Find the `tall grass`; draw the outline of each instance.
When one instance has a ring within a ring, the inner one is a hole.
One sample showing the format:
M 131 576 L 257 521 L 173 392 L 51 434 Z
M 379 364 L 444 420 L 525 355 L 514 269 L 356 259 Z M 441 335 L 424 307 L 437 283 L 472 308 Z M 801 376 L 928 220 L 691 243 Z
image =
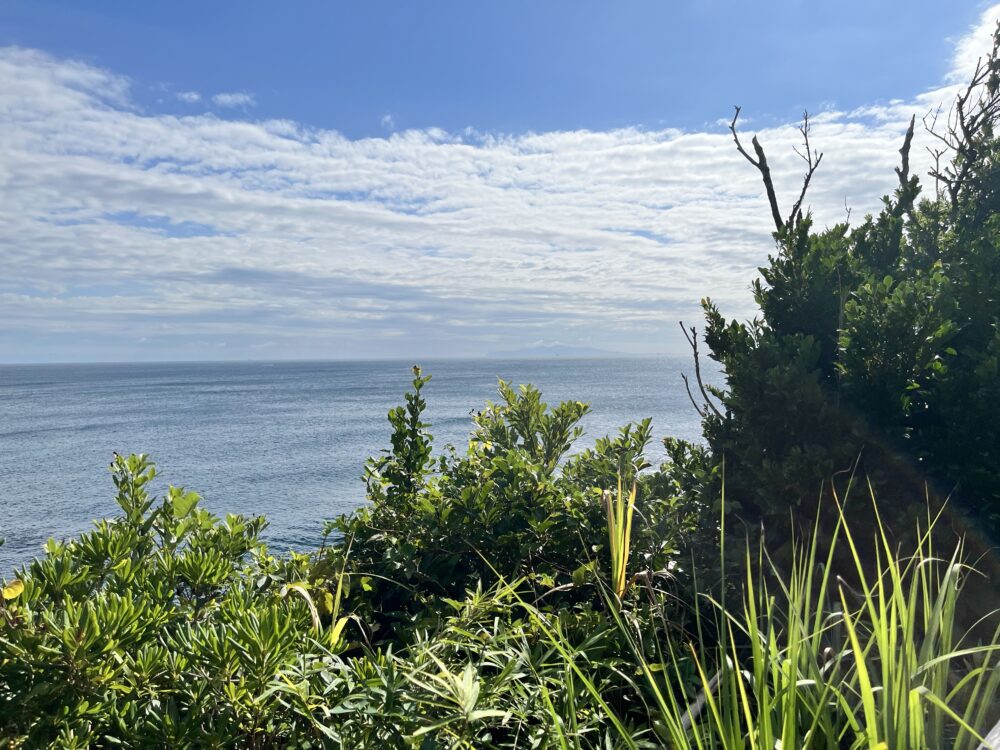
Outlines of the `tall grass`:
M 633 732 L 607 701 L 598 702 L 624 746 L 633 747 L 650 740 L 675 748 L 751 748 L 765 750 L 800 748 L 846 748 L 928 750 L 977 748 L 998 716 L 1000 630 L 984 645 L 977 645 L 957 630 L 956 611 L 967 577 L 975 574 L 964 562 L 961 542 L 945 556 L 938 554 L 932 532 L 937 519 L 928 518 L 910 555 L 896 551 L 879 519 L 872 539 L 854 534 L 842 514 L 831 539 L 815 534 L 803 544 L 795 544 L 791 565 L 779 567 L 764 553 L 747 550 L 741 603 L 731 607 L 723 597 L 709 598 L 715 622 L 699 622 L 698 630 L 713 624 L 714 646 L 660 637 L 655 645 L 658 658 L 650 660 L 639 620 L 620 607 L 621 578 L 616 574 L 607 595 L 610 613 L 632 649 L 639 691 L 646 697 L 651 730 Z M 571 657 L 572 649 L 553 628 L 542 629 L 563 655 L 584 689 L 598 689 Z M 692 663 L 696 672 L 697 696 L 684 687 Z M 847 559 L 843 578 L 834 573 L 835 561 Z M 541 624 L 544 615 L 531 611 Z
M 612 495 L 611 491 L 604 491 L 602 498 L 607 518 L 611 564 L 611 577 L 612 589 L 618 603 L 624 597 L 627 579 L 627 569 L 630 552 L 633 516 L 636 502 L 637 486 L 634 481 L 627 495 L 624 490 L 622 479 L 619 477 L 616 494 Z

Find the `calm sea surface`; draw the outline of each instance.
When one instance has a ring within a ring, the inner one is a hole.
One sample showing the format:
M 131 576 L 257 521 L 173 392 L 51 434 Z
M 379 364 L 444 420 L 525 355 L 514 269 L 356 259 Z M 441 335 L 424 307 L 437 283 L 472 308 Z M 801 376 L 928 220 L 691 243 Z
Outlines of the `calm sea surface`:
M 157 494 L 171 483 L 201 493 L 204 507 L 215 513 L 265 514 L 271 522 L 266 535 L 273 550 L 317 544 L 323 521 L 364 503 L 363 466 L 366 458 L 389 446 L 388 409 L 400 403 L 411 377 L 409 362 L 375 362 L 295 362 L 0 366 L 0 535 L 7 541 L 0 549 L 0 576 L 39 553 L 46 539 L 71 536 L 89 528 L 93 519 L 115 514 L 114 489 L 107 468 L 113 452 L 148 452 L 158 465 Z M 680 383 L 680 371 L 691 370 L 689 359 L 442 360 L 422 363 L 433 379 L 424 390 L 436 445 L 463 445 L 470 429 L 469 411 L 496 397 L 497 377 L 538 386 L 549 404 L 566 398 L 590 402 L 593 411 L 584 420 L 585 434 L 576 447 L 583 448 L 631 420 L 652 416 L 655 436 L 699 437 L 699 420 Z M 662 456 L 662 445 L 655 443 L 650 458 Z

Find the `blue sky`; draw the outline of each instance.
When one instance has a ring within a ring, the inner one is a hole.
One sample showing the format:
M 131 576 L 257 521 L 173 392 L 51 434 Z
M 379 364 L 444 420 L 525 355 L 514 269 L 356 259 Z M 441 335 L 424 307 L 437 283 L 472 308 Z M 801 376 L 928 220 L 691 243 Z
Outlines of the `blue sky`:
M 586 128 L 600 130 L 632 126 L 697 128 L 725 114 L 733 102 L 744 102 L 761 115 L 785 119 L 829 105 L 850 109 L 886 99 L 912 97 L 943 76 L 949 66 L 950 38 L 964 33 L 982 12 L 977 2 L 907 2 L 905 13 L 897 2 L 822 1 L 724 2 L 720 0 L 599 2 L 432 2 L 98 2 L 6 0 L 0 14 L 3 41 L 87 61 L 131 77 L 140 103 L 159 108 L 158 85 L 192 92 L 252 92 L 255 116 L 288 119 L 357 137 L 383 134 L 382 117 L 390 115 L 398 128 L 523 132 Z M 186 111 L 180 102 L 169 102 L 171 111 Z
M 536 346 L 591 346 L 639 354 L 678 350 L 677 319 L 696 320 L 698 299 L 711 294 L 733 316 L 749 315 L 749 281 L 770 250 L 767 212 L 752 170 L 733 152 L 721 120 L 740 102 L 748 131 L 760 131 L 787 196 L 798 179 L 794 122 L 804 108 L 816 115 L 815 143 L 827 153 L 810 199 L 819 219 L 841 220 L 845 203 L 862 216 L 892 184 L 893 156 L 906 119 L 947 98 L 984 43 L 994 10 L 980 3 L 874 3 L 779 2 L 237 3 L 8 2 L 0 13 L 0 240 L 0 361 L 469 356 Z

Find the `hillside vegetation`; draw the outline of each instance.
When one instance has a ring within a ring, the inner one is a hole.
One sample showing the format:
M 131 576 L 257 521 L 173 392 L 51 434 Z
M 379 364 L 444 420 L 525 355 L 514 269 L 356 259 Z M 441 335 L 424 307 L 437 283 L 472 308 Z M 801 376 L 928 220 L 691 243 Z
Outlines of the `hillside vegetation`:
M 914 122 L 902 145 L 897 188 L 877 215 L 817 231 L 802 203 L 820 161 L 803 122 L 806 177 L 789 214 L 781 212 L 759 140 L 744 148 L 734 117 L 732 131 L 739 152 L 761 172 L 775 225 L 775 247 L 753 288 L 760 315 L 748 323 L 728 321 L 707 299 L 705 331 L 685 328 L 696 357 L 688 389 L 704 423 L 704 444 L 664 439 L 665 463 L 650 467 L 651 422 L 638 420 L 584 451 L 572 452 L 588 405 L 572 401 L 548 406 L 537 389 L 500 382 L 498 399 L 475 414 L 467 447 L 435 450 L 424 412 L 431 378 L 414 367 L 412 389 L 388 416 L 391 447 L 366 465 L 369 504 L 326 525 L 322 548 L 274 556 L 261 540 L 264 518 L 214 517 L 191 491 L 174 487 L 159 499 L 148 492 L 156 470 L 145 455 L 117 456 L 110 466 L 120 513 L 74 540 L 50 542 L 44 554 L 5 580 L 0 607 L 0 737 L 9 747 L 470 748 L 976 748 L 997 719 L 1000 649 L 994 584 L 974 571 L 997 565 L 989 547 L 1000 532 L 1000 146 L 994 131 L 1000 114 L 1000 65 L 996 46 L 935 132 L 940 148 L 929 194 L 908 167 Z M 699 342 L 725 371 L 725 387 L 705 387 L 699 377 Z

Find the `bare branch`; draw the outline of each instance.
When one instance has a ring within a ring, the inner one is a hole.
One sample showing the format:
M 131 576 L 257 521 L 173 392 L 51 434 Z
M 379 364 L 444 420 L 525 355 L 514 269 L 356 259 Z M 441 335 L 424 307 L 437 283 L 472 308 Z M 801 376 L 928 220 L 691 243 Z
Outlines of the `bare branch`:
M 752 137 L 753 157 L 746 149 L 740 140 L 736 126 L 742 109 L 737 105 L 729 128 L 739 153 L 760 172 L 765 188 L 775 227 L 780 233 L 786 226 L 793 227 L 800 221 L 801 208 L 813 176 L 824 155 L 814 151 L 810 142 L 810 124 L 808 112 L 803 114 L 803 123 L 799 129 L 804 139 L 803 150 L 794 147 L 795 152 L 807 163 L 807 169 L 799 195 L 787 219 L 782 218 L 776 195 L 770 170 L 763 147 L 756 136 Z
M 915 115 L 912 115 L 903 143 L 899 151 L 901 158 L 901 164 L 895 170 L 899 180 L 900 200 L 895 209 L 896 215 L 900 216 L 905 212 L 912 218 L 912 213 L 914 196 L 911 189 L 909 173 L 909 156 L 915 125 Z
M 704 419 L 706 415 L 703 409 L 699 407 L 693 396 L 691 391 L 689 379 L 687 375 L 681 372 L 681 377 L 684 383 L 688 397 L 699 416 Z
M 924 115 L 922 119 L 926 132 L 946 145 L 950 145 L 948 140 L 938 132 L 937 124 L 941 114 L 943 105 L 939 105 L 936 109 Z
M 695 368 L 695 375 L 697 384 L 706 406 L 712 410 L 716 416 L 722 418 L 723 414 L 712 402 L 702 379 L 700 367 L 700 360 L 697 343 L 697 332 L 694 326 L 687 329 L 681 320 L 679 324 L 685 337 L 692 349 Z M 704 412 L 695 404 L 696 410 L 704 417 Z M 688 379 L 685 375 L 682 375 L 686 386 L 688 386 Z M 691 397 L 691 393 L 689 386 L 687 394 Z M 691 399 L 694 404 L 694 398 Z
M 753 166 L 759 169 L 759 164 L 743 147 L 738 135 L 736 128 L 737 121 L 741 112 L 741 106 L 734 106 L 735 111 L 734 116 L 730 124 L 729 128 L 733 136 L 738 152 L 744 156 Z
M 942 109 L 940 105 L 936 109 L 924 115 L 922 121 L 925 131 L 944 144 L 943 148 L 933 148 L 929 146 L 925 147 L 933 161 L 933 167 L 929 170 L 929 175 L 935 178 L 935 195 L 939 201 L 943 196 L 943 184 L 940 176 L 941 160 L 947 151 L 949 144 L 947 140 L 937 132 L 937 125 Z
M 906 188 L 909 181 L 909 154 L 915 127 L 915 115 L 913 115 L 905 135 L 903 144 L 899 151 L 901 158 L 901 165 L 895 169 L 902 188 Z
M 998 24 L 990 54 L 979 60 L 968 84 L 956 97 L 944 127 L 938 127 L 940 110 L 923 118 L 924 128 L 941 144 L 937 149 L 927 148 L 935 163 L 929 174 L 935 179 L 938 198 L 948 197 L 953 215 L 957 211 L 963 189 L 972 177 L 979 157 L 980 140 L 985 130 L 1000 117 L 1000 88 L 996 77 L 1000 66 L 1000 24 Z M 947 165 L 942 164 L 947 155 Z
M 742 145 L 736 127 L 737 122 L 742 108 L 736 105 L 734 116 L 730 124 L 730 130 L 739 153 L 760 172 L 765 188 L 773 219 L 777 230 L 781 231 L 784 227 L 774 188 L 769 166 L 763 149 L 756 135 L 752 138 L 752 145 L 757 158 L 752 157 Z
M 803 123 L 799 128 L 804 140 L 804 154 L 795 149 L 796 153 L 807 163 L 807 170 L 799 196 L 794 205 L 787 221 L 790 226 L 794 226 L 799 220 L 801 213 L 801 206 L 810 184 L 811 180 L 823 157 L 823 153 L 815 155 L 811 147 L 809 139 L 810 126 L 808 111 L 803 113 Z

